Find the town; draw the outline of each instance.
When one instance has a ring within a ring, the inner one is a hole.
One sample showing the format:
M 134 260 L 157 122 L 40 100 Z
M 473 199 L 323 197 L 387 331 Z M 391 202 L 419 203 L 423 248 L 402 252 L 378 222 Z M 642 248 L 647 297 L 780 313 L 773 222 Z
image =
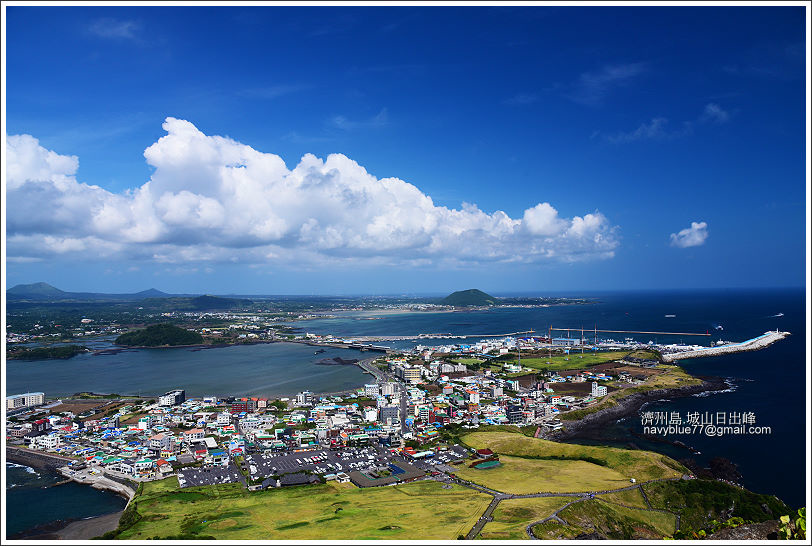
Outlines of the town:
M 454 473 L 450 463 L 460 463 L 471 453 L 453 442 L 455 430 L 500 424 L 534 428 L 536 438 L 562 428 L 561 414 L 590 407 L 612 391 L 640 384 L 666 370 L 645 345 L 625 352 L 598 353 L 611 362 L 584 369 L 561 366 L 562 359 L 574 363 L 585 356 L 574 353 L 575 340 L 525 337 L 485 340 L 472 344 L 431 347 L 420 345 L 405 353 L 369 358 L 358 363 L 377 380 L 342 395 L 318 395 L 307 391 L 283 398 L 212 396 L 188 398 L 182 387 L 150 400 L 124 397 L 47 401 L 43 392 L 7 396 L 8 444 L 65 457 L 64 475 L 69 478 L 96 475 L 142 482 L 177 474 L 181 487 L 239 481 L 253 489 L 332 480 L 349 481 L 362 488 L 425 478 L 440 468 Z M 561 371 L 541 370 L 520 365 L 522 351 L 530 363 L 544 346 Z M 308 335 L 301 337 L 311 343 L 334 342 L 333 338 Z

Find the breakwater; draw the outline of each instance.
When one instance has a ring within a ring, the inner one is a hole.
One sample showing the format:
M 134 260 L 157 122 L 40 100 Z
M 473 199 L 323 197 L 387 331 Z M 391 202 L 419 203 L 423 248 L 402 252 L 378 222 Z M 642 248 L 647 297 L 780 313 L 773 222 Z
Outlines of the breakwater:
M 105 475 L 100 471 L 91 472 L 86 470 L 84 471 L 76 471 L 63 467 L 58 470 L 62 475 L 69 480 L 74 481 L 80 484 L 89 485 L 94 488 L 110 491 L 125 497 L 129 502 L 136 495 L 136 490 L 118 480 L 112 478 Z
M 70 458 L 20 447 L 10 446 L 6 446 L 6 460 L 34 468 L 40 468 L 55 471 L 67 465 L 75 460 Z
M 790 335 L 791 332 L 769 331 L 758 337 L 739 343 L 722 345 L 695 350 L 673 353 L 667 353 L 662 355 L 663 362 L 671 362 L 682 359 L 715 356 L 733 353 L 758 350 L 766 347 Z

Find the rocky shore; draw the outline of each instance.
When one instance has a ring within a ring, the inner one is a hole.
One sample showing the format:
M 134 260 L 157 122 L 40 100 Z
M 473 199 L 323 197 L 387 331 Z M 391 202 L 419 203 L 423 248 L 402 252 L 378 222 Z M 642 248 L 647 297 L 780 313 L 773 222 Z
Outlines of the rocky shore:
M 329 358 L 322 359 L 314 364 L 321 365 L 331 366 L 336 365 L 351 365 L 356 364 L 360 361 L 357 359 L 345 359 L 339 357 Z
M 619 400 L 615 406 L 609 407 L 588 415 L 582 419 L 573 421 L 565 421 L 563 429 L 550 433 L 546 438 L 557 441 L 564 441 L 587 435 L 591 432 L 601 428 L 605 425 L 636 413 L 644 404 L 658 400 L 690 396 L 706 392 L 723 391 L 729 387 L 721 377 L 698 377 L 703 380 L 702 384 L 669 389 L 657 389 L 633 394 Z

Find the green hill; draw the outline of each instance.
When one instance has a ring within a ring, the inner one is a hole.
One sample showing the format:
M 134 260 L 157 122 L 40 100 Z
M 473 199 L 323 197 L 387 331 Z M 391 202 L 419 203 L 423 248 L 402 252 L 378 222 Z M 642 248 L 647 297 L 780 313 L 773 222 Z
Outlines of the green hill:
M 169 324 L 156 324 L 151 325 L 144 329 L 132 331 L 121 335 L 115 340 L 115 344 L 126 346 L 151 347 L 191 345 L 202 344 L 203 340 L 202 336 L 198 333 L 191 331 Z
M 60 298 L 65 297 L 67 293 L 43 282 L 37 282 L 39 283 L 27 284 L 19 284 L 7 290 L 7 296 L 15 297 L 44 298 Z
M 445 305 L 458 306 L 491 306 L 497 304 L 497 298 L 494 297 L 477 289 L 467 289 L 469 290 L 457 291 L 442 299 L 441 303 Z

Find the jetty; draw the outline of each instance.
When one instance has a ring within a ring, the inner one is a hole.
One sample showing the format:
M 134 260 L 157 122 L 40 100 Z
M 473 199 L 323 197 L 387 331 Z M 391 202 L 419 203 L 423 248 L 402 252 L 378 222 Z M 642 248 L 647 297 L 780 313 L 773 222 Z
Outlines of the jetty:
M 739 343 L 733 343 L 692 350 L 673 353 L 664 353 L 661 359 L 665 362 L 671 362 L 682 359 L 713 356 L 748 351 L 758 350 L 766 347 L 790 335 L 790 332 L 781 332 L 777 330 L 775 331 L 769 331 L 755 338 Z
M 134 488 L 118 480 L 113 479 L 105 474 L 101 469 L 91 469 L 75 470 L 68 467 L 62 467 L 57 470 L 68 480 L 82 484 L 89 485 L 94 488 L 102 490 L 107 490 L 125 497 L 130 501 L 135 496 L 136 492 Z

